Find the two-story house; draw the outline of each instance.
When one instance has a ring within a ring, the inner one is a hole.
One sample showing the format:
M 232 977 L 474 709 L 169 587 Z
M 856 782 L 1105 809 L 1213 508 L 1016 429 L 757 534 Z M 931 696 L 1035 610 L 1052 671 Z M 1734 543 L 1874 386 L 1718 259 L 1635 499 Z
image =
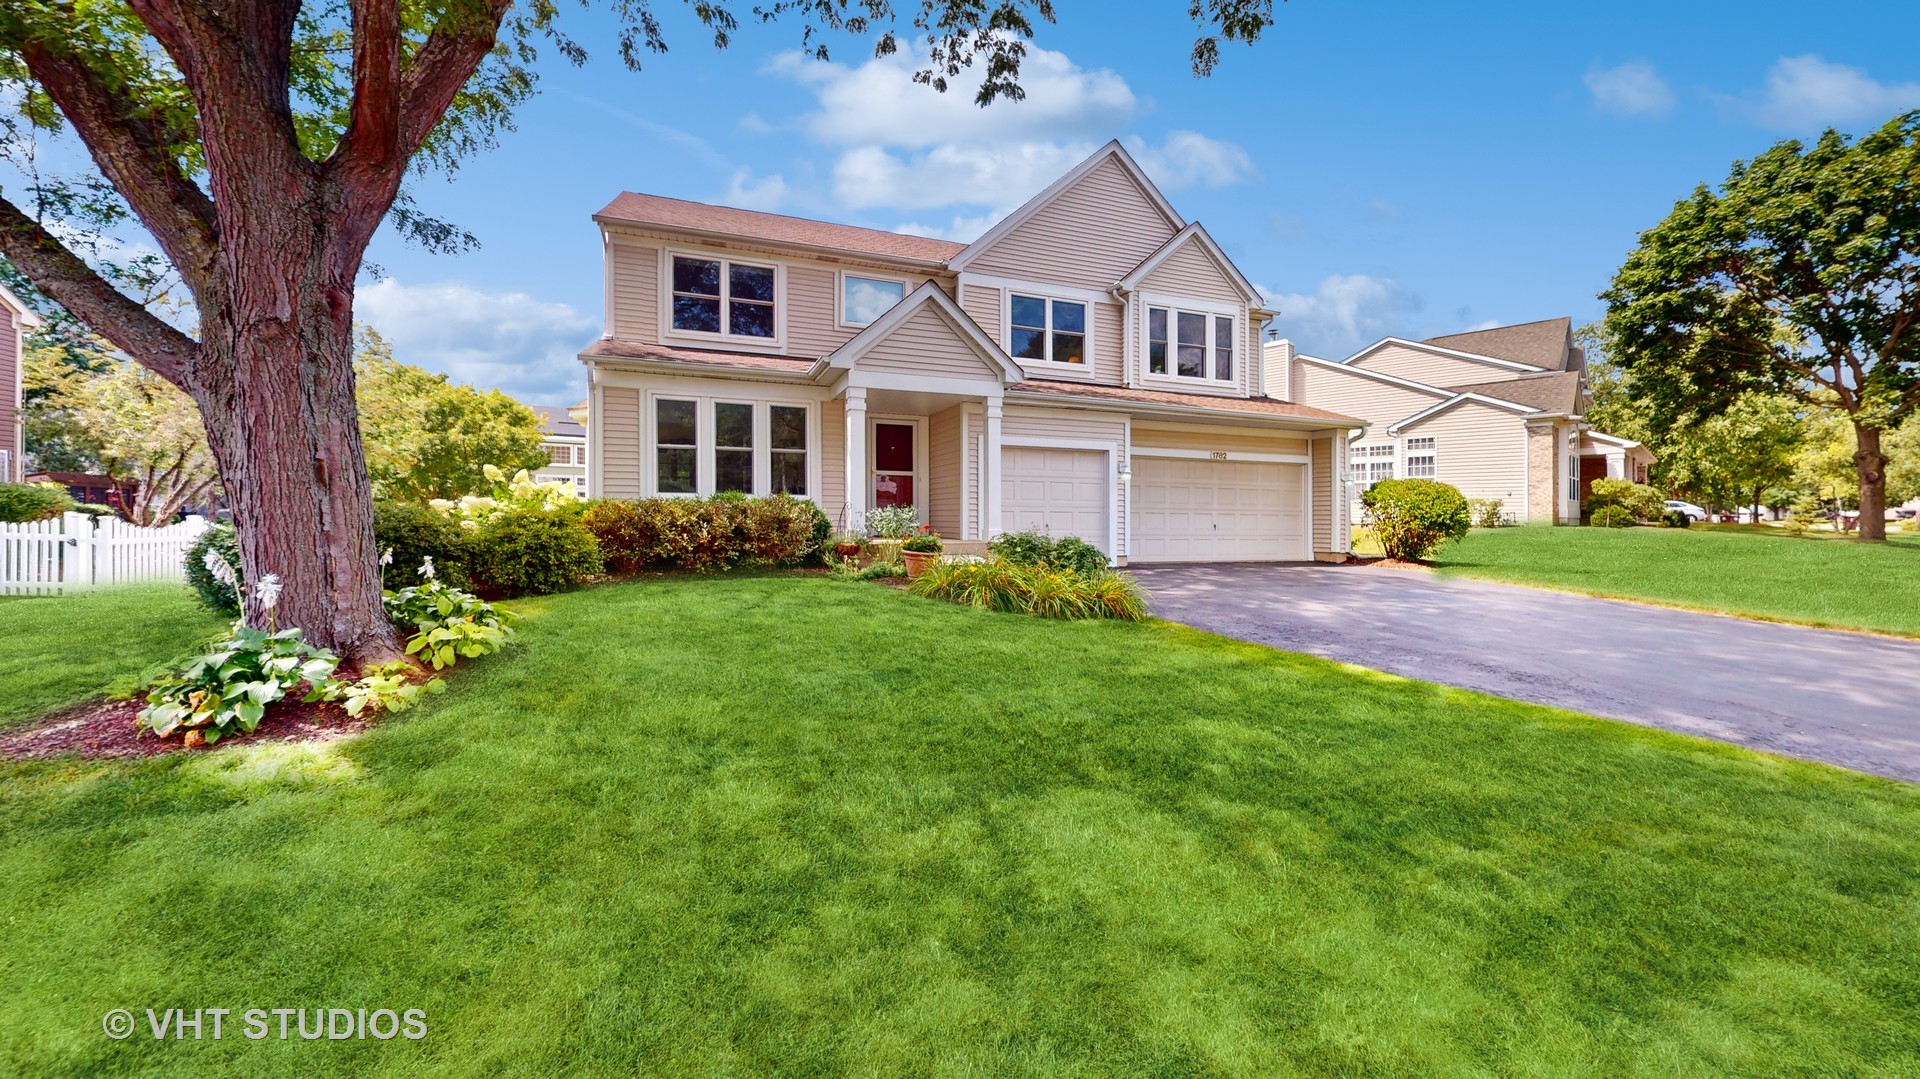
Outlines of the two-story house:
M 854 528 L 873 507 L 910 505 L 947 538 L 978 541 L 1025 528 L 1085 538 L 1121 561 L 1337 559 L 1347 550 L 1343 448 L 1361 421 L 1265 393 L 1259 339 L 1272 313 L 1203 227 L 1182 217 L 1117 142 L 1107 145 L 970 244 L 627 193 L 594 215 L 604 243 L 606 334 L 580 354 L 589 371 L 589 491 L 599 497 L 789 492 L 816 501 L 841 528 Z
M 584 496 L 587 489 L 587 438 L 583 419 L 586 407 L 583 403 L 569 408 L 540 405 L 529 406 L 539 418 L 542 426 L 541 449 L 548 455 L 548 462 L 532 474 L 536 482 L 564 481 L 572 484 Z
M 0 482 L 20 482 L 24 472 L 24 440 L 21 416 L 25 338 L 30 331 L 42 324 L 43 320 L 12 292 L 0 285 Z
M 1599 432 L 1585 422 L 1585 353 L 1574 341 L 1569 317 L 1416 340 L 1388 337 L 1338 361 L 1299 354 L 1288 340 L 1265 344 L 1267 391 L 1367 420 L 1370 426 L 1349 449 L 1352 497 L 1374 481 L 1391 478 L 1433 478 L 1457 487 L 1470 499 L 1500 499 L 1503 514 L 1514 523 L 1578 523 L 1593 480 L 1619 477 L 1643 483 L 1655 455 L 1640 443 Z

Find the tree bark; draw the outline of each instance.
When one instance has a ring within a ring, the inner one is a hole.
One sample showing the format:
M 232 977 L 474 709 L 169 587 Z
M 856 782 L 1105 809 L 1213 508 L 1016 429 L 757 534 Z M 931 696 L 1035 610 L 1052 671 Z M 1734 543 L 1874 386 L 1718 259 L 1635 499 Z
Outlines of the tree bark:
M 1857 449 L 1853 456 L 1859 487 L 1858 535 L 1862 541 L 1884 541 L 1886 537 L 1885 524 L 1886 499 L 1885 474 L 1888 459 L 1881 451 L 1881 430 L 1854 422 Z

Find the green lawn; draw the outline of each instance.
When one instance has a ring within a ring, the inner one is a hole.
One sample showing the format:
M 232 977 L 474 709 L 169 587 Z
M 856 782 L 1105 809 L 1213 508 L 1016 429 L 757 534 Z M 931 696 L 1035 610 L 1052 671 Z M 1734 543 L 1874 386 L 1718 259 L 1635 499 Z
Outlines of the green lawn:
M 1725 526 L 1687 529 L 1512 528 L 1473 532 L 1465 541 L 1442 548 L 1434 560 L 1442 573 L 1556 588 L 1799 623 L 1920 636 L 1920 533 L 1897 533 L 1884 544 L 1865 544 L 1828 535 L 1793 536 L 1761 527 Z
M 457 677 L 450 692 L 352 742 L 126 763 L 45 762 L 0 768 L 0 1073 L 942 1075 L 1848 1072 L 1919 1069 L 1920 788 L 1329 664 L 1163 624 L 1044 623 L 821 578 L 661 580 L 524 603 L 523 643 Z M 230 1017 L 225 1041 L 153 1042 L 143 1011 L 168 1006 L 424 1008 L 426 1041 L 247 1041 Z M 141 1015 L 134 1039 L 109 1042 L 100 1016 L 119 1006 Z
M 149 666 L 172 659 L 222 628 L 226 620 L 199 609 L 190 592 L 177 585 L 122 586 L 65 597 L 0 597 L 0 730 L 103 692 L 128 693 L 136 688 L 139 673 Z

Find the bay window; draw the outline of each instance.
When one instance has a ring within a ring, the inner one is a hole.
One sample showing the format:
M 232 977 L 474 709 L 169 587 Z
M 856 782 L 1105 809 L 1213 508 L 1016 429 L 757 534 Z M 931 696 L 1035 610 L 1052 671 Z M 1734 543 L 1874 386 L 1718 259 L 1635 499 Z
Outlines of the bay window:
M 672 288 L 670 324 L 674 332 L 772 340 L 777 336 L 776 301 L 777 275 L 775 266 L 736 262 L 729 259 L 674 255 L 671 259 L 670 275 Z
M 1234 316 L 1150 305 L 1147 310 L 1147 370 L 1150 375 L 1215 382 L 1231 382 L 1235 374 L 1237 329 Z
M 1015 360 L 1083 365 L 1087 363 L 1087 337 L 1088 305 L 1083 302 L 1017 294 L 1010 294 L 1008 352 Z

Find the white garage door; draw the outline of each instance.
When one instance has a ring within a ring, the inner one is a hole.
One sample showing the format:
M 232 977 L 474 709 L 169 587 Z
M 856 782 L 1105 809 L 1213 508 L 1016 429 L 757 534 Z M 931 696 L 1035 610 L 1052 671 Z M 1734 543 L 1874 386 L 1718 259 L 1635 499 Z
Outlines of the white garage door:
M 1191 561 L 1310 560 L 1304 500 L 1305 465 L 1290 464 L 1136 457 L 1131 491 L 1133 522 L 1130 543 L 1133 562 Z
M 1040 531 L 1055 537 L 1075 535 L 1111 554 L 1108 454 L 1101 451 L 1005 446 L 1002 453 L 1002 529 L 1007 532 Z

